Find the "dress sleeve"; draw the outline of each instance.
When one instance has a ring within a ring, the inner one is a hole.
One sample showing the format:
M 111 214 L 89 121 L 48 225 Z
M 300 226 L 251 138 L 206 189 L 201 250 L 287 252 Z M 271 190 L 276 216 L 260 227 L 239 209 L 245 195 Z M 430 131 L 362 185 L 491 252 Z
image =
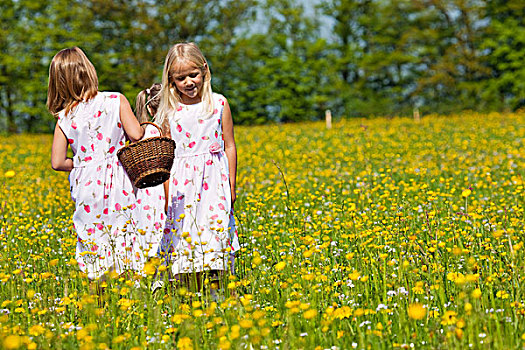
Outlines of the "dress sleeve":
M 69 137 L 70 135 L 70 129 L 71 121 L 66 118 L 64 113 L 62 110 L 58 116 L 57 124 L 60 128 L 66 137 Z

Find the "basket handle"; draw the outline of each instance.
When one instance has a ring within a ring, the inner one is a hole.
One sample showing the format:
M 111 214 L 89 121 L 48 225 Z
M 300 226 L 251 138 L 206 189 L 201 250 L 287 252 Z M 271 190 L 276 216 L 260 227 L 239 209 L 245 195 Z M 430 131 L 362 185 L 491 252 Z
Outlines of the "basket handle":
M 144 122 L 140 123 L 140 126 L 143 126 L 145 124 L 150 124 L 154 126 L 158 129 L 159 132 L 161 137 L 163 136 L 161 128 L 156 124 L 151 122 Z

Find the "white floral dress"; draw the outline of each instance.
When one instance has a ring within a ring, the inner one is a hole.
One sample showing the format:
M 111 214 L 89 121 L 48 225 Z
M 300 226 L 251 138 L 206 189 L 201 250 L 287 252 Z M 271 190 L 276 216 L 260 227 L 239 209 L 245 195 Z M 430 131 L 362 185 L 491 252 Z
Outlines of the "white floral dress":
M 144 255 L 137 236 L 136 223 L 133 218 L 136 207 L 136 199 L 131 182 L 117 157 L 117 151 L 125 145 L 125 136 L 120 119 L 120 97 L 119 93 L 99 92 L 94 98 L 78 105 L 66 116 L 63 111 L 59 114 L 58 125 L 64 133 L 72 150 L 74 167 L 69 176 L 71 195 L 76 205 L 72 220 L 77 234 L 76 259 L 80 268 L 91 280 L 100 277 L 109 269 L 113 269 L 118 273 L 131 269 L 139 271 L 143 269 Z
M 135 214 L 138 228 L 140 228 L 138 237 L 141 243 L 140 245 L 146 249 L 148 258 L 157 256 L 160 242 L 162 238 L 164 226 L 166 220 L 166 216 L 164 212 L 165 208 L 165 200 L 164 185 L 162 184 L 157 186 L 140 189 L 135 189 L 137 200 L 137 211 Z M 147 125 L 143 139 L 160 136 L 158 129 L 152 125 Z
M 213 93 L 214 111 L 211 117 L 203 117 L 202 103 L 188 105 L 180 104 L 169 118 L 171 136 L 176 142 L 175 158 L 169 183 L 168 215 L 160 254 L 164 254 L 173 274 L 196 272 L 207 270 L 227 270 L 230 254 L 239 249 L 237 234 L 231 203 L 228 160 L 224 150 L 224 144 L 222 136 L 222 115 L 225 103 L 224 96 Z

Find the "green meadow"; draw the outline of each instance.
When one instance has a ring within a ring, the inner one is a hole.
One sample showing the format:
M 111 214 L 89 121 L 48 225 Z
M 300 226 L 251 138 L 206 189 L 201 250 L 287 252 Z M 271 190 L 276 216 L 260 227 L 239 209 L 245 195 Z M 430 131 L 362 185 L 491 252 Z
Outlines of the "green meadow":
M 101 297 L 74 261 L 76 238 L 71 219 L 74 207 L 70 197 L 67 174 L 54 172 L 50 166 L 51 135 L 17 135 L 0 137 L 0 347 L 7 349 L 409 349 L 518 349 L 525 345 L 525 256 L 524 239 L 525 114 L 466 114 L 451 116 L 424 116 L 419 123 L 410 118 L 339 119 L 329 130 L 320 122 L 235 128 L 238 151 L 238 199 L 234 208 L 242 247 L 235 260 L 236 274 L 225 276 L 218 300 L 180 285 L 169 285 L 153 296 L 149 289 L 158 262 L 153 260 L 142 274 L 108 275 Z

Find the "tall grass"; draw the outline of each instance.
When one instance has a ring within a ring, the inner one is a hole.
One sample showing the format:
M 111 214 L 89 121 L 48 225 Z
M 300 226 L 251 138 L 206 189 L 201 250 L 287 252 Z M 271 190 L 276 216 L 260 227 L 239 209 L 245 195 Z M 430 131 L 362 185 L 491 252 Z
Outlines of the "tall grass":
M 524 224 L 525 114 L 467 114 L 450 117 L 429 116 L 416 123 L 410 119 L 355 119 L 337 122 L 330 131 L 320 123 L 236 128 L 239 159 L 237 218 L 242 246 L 236 260 L 236 275 L 226 277 L 219 300 L 182 287 L 168 287 L 153 296 L 149 290 L 156 261 L 141 275 L 108 276 L 104 297 L 99 300 L 92 284 L 79 272 L 73 259 L 76 239 L 70 218 L 74 207 L 69 197 L 67 174 L 53 172 L 49 165 L 51 135 L 19 135 L 0 138 L 0 345 L 7 349 L 131 349 L 278 348 L 282 349 L 477 348 L 520 348 L 525 344 L 524 263 Z

